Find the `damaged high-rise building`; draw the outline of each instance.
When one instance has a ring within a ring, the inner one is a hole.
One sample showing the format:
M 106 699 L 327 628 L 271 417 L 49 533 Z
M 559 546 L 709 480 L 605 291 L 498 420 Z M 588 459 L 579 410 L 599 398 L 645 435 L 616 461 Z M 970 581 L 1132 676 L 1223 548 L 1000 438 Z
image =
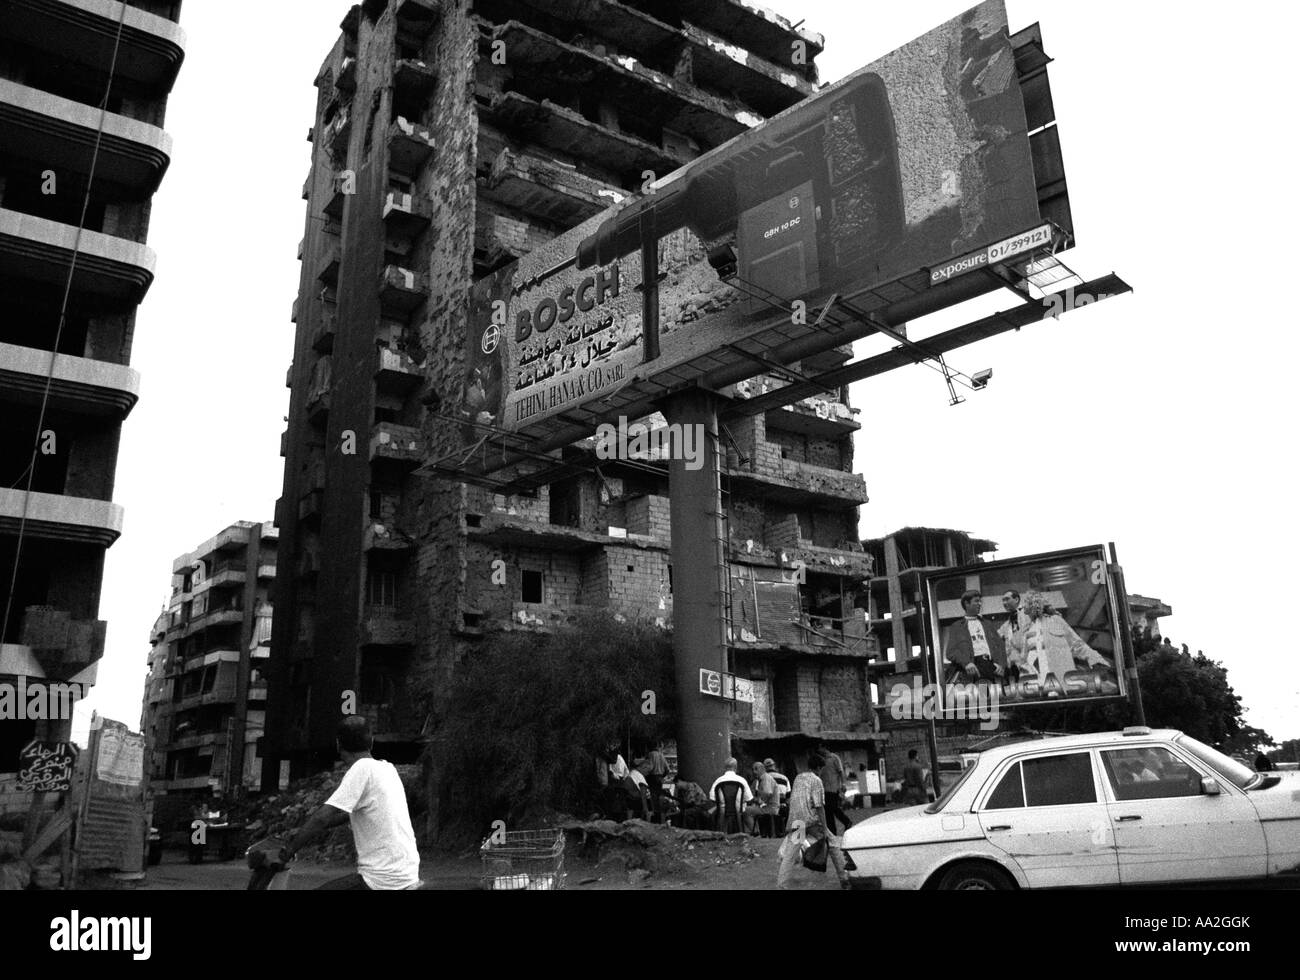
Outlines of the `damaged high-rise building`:
M 112 501 L 121 428 L 139 398 L 140 376 L 130 367 L 136 312 L 154 280 L 155 254 L 146 245 L 152 200 L 170 164 L 171 138 L 162 130 L 167 103 L 185 54 L 186 36 L 178 24 L 181 0 L 0 0 L 0 574 L 3 578 L 0 687 L 75 684 L 83 695 L 96 680 L 108 625 L 98 616 L 105 555 L 123 531 L 123 509 Z M 24 811 L 39 794 L 19 780 L 23 749 L 33 742 L 68 742 L 73 728 L 70 713 L 59 710 L 60 717 L 0 718 L 0 818 Z
M 508 496 L 414 471 L 460 447 L 461 431 L 451 421 L 463 396 L 469 292 L 476 281 L 751 127 L 815 93 L 822 38 L 754 4 L 732 0 L 370 0 L 350 10 L 318 76 L 299 296 L 292 311 L 296 327 L 283 494 L 277 505 L 280 553 L 264 773 L 288 759 L 294 777 L 332 762 L 334 729 L 347 697 L 374 722 L 382 754 L 409 759 L 438 717 L 438 697 L 458 663 L 495 630 L 548 630 L 585 608 L 672 624 L 667 465 L 661 461 L 600 461 L 591 442 L 564 451 L 574 474 L 527 494 Z M 853 435 L 861 426 L 843 388 L 730 425 L 722 486 L 728 549 L 730 667 L 754 683 L 754 702 L 737 705 L 732 725 L 747 753 L 778 756 L 811 733 L 860 749 L 872 742 L 866 585 L 873 565 L 857 539 L 858 508 L 867 498 L 864 480 L 853 472 Z M 707 313 L 713 299 L 702 292 L 672 314 L 684 323 Z M 752 398 L 780 381 L 759 375 L 725 394 Z M 844 347 L 802 365 L 810 374 L 844 362 L 852 353 Z

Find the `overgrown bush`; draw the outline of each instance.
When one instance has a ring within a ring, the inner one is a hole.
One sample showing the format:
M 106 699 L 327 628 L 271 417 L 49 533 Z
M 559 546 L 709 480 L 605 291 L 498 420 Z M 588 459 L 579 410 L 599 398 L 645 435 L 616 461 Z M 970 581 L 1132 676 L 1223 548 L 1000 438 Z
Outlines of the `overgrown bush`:
M 673 734 L 675 699 L 670 635 L 648 624 L 617 621 L 611 617 L 590 615 L 551 634 L 512 632 L 490 636 L 455 672 L 443 716 L 428 750 L 437 800 L 437 837 L 446 845 L 477 843 L 499 818 L 511 829 L 526 829 L 552 820 L 557 812 L 586 815 L 596 807 L 595 752 L 611 742 L 647 741 Z M 656 713 L 643 713 L 643 692 L 654 691 Z

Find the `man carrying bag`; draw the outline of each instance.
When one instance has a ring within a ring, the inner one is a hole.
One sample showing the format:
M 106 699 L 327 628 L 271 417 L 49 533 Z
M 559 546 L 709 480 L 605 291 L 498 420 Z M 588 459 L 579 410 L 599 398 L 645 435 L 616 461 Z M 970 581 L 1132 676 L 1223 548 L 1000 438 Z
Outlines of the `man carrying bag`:
M 819 775 L 825 760 L 815 751 L 808 757 L 808 771 L 799 773 L 792 784 L 789 808 L 790 830 L 779 851 L 780 859 L 777 881 L 778 889 L 788 889 L 795 867 L 800 863 L 814 870 L 825 871 L 828 859 L 835 869 L 842 889 L 848 889 L 850 885 L 845 858 L 838 839 L 829 835 L 825 818 L 825 791 Z

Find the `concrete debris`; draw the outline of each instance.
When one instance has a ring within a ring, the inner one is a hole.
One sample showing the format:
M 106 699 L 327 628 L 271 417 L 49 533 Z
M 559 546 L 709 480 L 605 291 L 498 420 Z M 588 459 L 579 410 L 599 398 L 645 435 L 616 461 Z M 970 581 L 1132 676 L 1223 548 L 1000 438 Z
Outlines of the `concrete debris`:
M 682 829 L 636 820 L 619 823 L 607 820 L 569 821 L 559 824 L 568 836 L 569 850 L 576 860 L 589 862 L 597 868 L 612 865 L 628 872 L 629 883 L 636 884 L 651 876 L 690 874 L 708 867 L 744 864 L 759 856 L 748 835 Z

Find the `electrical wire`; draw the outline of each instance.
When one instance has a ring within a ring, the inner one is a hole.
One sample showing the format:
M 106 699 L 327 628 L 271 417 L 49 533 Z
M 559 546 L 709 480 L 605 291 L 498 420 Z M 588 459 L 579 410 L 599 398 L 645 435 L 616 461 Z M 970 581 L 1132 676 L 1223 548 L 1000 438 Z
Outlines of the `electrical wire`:
M 50 363 L 42 396 L 24 493 L 23 509 L 17 533 L 13 565 L 0 632 L 0 640 L 8 634 L 14 600 L 16 593 L 23 547 L 29 515 L 36 469 L 60 345 L 67 318 L 67 311 L 82 241 L 104 133 L 124 28 L 127 4 L 122 2 L 104 94 L 99 106 L 100 116 L 82 203 L 82 207 L 63 293 L 58 324 L 50 356 Z

